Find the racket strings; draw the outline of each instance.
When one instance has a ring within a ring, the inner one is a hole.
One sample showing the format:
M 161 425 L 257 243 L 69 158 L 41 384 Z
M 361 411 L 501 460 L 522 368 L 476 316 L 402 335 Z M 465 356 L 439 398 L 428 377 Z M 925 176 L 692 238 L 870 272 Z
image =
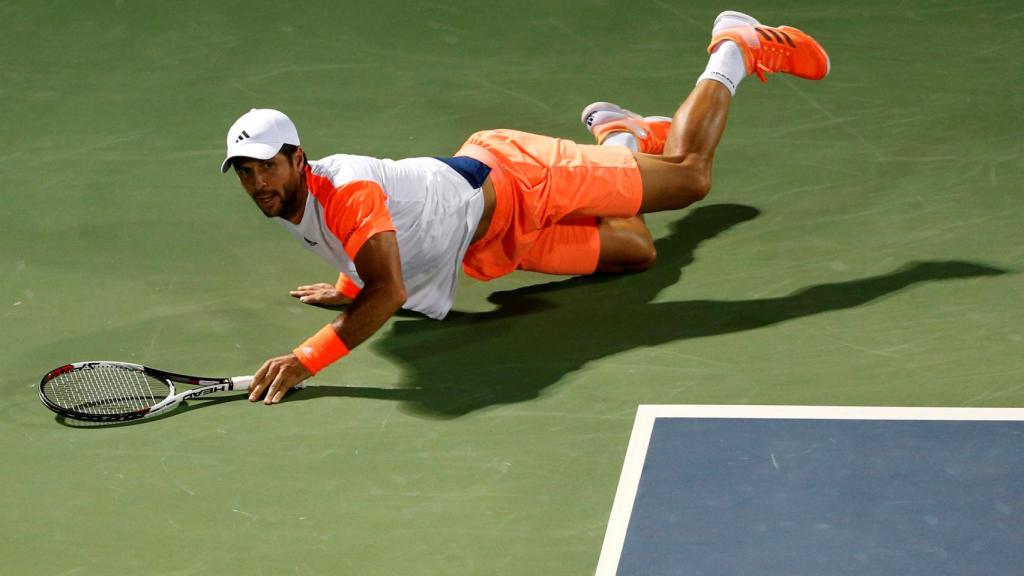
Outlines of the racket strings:
M 84 370 L 73 370 L 57 376 L 46 384 L 43 389 L 44 394 L 58 406 L 81 413 L 102 415 L 127 413 L 146 410 L 164 399 L 173 393 L 173 388 L 163 381 L 149 376 L 138 370 L 113 366 L 102 366 Z

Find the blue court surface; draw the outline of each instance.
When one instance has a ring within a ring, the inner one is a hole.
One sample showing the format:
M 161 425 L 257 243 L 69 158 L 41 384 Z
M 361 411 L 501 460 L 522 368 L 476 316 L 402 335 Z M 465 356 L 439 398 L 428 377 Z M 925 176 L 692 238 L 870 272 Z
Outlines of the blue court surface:
M 714 575 L 744 574 L 773 575 L 1024 575 L 1024 409 L 855 408 L 768 406 L 641 406 L 638 412 L 596 575 L 601 576 Z

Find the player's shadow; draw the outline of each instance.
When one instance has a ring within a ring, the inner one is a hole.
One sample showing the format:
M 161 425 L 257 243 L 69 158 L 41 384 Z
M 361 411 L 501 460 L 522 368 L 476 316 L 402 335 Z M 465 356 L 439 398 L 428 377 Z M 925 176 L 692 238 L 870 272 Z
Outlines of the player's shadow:
M 1007 271 L 975 263 L 955 261 L 912 263 L 886 274 L 856 280 L 811 286 L 782 297 L 732 301 L 696 300 L 677 302 L 652 302 L 661 290 L 678 282 L 683 269 L 694 261 L 694 253 L 700 244 L 760 214 L 756 208 L 739 205 L 711 205 L 694 210 L 676 224 L 671 234 L 657 242 L 658 263 L 643 274 L 611 277 L 578 277 L 493 294 L 489 299 L 498 309 L 484 313 L 453 313 L 443 322 L 410 320 L 395 322 L 392 332 L 372 345 L 400 366 L 407 375 L 400 389 L 314 387 L 297 396 L 339 395 L 401 400 L 414 412 L 437 417 L 457 417 L 488 406 L 527 401 L 586 363 L 634 348 L 750 330 L 816 314 L 856 307 L 922 282 L 1003 274 Z

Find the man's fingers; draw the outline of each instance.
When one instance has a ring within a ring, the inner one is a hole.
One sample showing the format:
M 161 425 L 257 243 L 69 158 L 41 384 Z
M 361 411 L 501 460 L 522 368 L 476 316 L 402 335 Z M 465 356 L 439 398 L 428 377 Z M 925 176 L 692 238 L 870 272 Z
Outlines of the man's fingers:
M 267 377 L 270 366 L 270 362 L 266 361 L 256 373 L 249 388 L 250 393 L 249 398 L 250 401 L 255 401 L 259 399 L 263 391 L 266 387 L 268 378 Z
M 251 388 L 248 400 L 254 402 L 259 400 L 262 396 L 265 389 L 266 389 L 268 380 L 264 379 L 263 381 L 258 384 L 254 381 L 253 388 Z
M 327 290 L 334 290 L 336 286 L 325 283 L 319 283 L 312 285 L 306 285 L 300 286 L 290 292 L 291 295 L 296 296 L 304 295 Z
M 283 398 L 290 388 L 285 388 L 287 387 L 282 386 L 275 392 L 274 396 L 271 400 L 271 404 L 276 404 L 280 402 Z
M 269 405 L 275 403 L 275 398 L 280 398 L 287 389 L 285 385 L 286 378 L 284 369 L 278 371 L 272 383 L 268 389 L 266 395 L 264 402 L 265 405 Z
M 293 291 L 292 296 L 298 298 L 300 302 L 307 304 L 316 305 L 334 306 L 350 304 L 352 299 L 340 293 L 333 287 L 328 287 L 323 289 L 306 292 Z
M 254 379 L 249 397 L 249 401 L 256 401 L 263 397 L 264 404 L 269 405 L 281 402 L 289 390 L 310 377 L 310 373 L 293 354 L 269 359 L 260 369 Z
M 290 292 L 291 296 L 298 298 L 301 302 L 309 304 L 334 304 L 339 297 L 337 290 L 332 286 L 324 284 L 324 285 L 309 287 L 301 287 Z
M 267 405 L 277 404 L 281 402 L 289 391 L 293 389 L 298 389 L 300 385 L 293 385 L 289 383 L 292 378 L 284 376 L 284 371 L 282 371 L 280 379 L 273 384 L 271 386 L 267 391 L 264 403 Z

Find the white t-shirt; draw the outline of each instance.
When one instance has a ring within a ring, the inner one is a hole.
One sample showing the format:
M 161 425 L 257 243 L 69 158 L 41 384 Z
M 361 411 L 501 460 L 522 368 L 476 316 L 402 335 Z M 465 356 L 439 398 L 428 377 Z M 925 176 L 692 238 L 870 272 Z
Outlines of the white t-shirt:
M 276 218 L 304 246 L 328 262 L 359 286 L 364 286 L 354 266 L 355 256 L 367 239 L 380 232 L 392 230 L 396 232 L 407 299 L 403 308 L 419 312 L 436 319 L 443 319 L 453 305 L 461 263 L 483 212 L 484 200 L 481 188 L 475 189 L 459 174 L 445 163 L 433 158 L 414 158 L 395 161 L 361 156 L 339 154 L 311 162 L 306 171 L 308 195 L 302 220 L 297 226 L 281 218 Z

